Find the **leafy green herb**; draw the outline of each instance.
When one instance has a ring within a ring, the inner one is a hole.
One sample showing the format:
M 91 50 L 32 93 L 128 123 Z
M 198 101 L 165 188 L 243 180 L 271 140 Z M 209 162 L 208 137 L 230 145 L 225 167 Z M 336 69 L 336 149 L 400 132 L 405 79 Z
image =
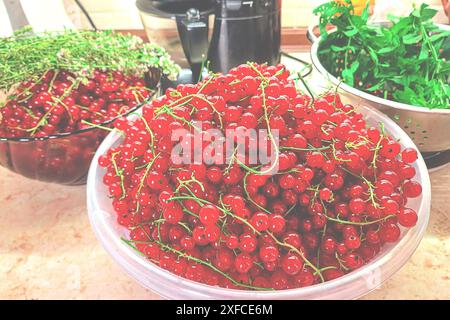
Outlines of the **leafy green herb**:
M 319 28 L 322 38 L 319 48 L 318 55 L 325 68 L 332 74 L 355 88 L 386 98 L 403 103 L 431 108 L 450 108 L 450 31 L 443 31 L 430 20 L 436 15 L 436 10 L 429 8 L 425 3 L 413 10 L 409 16 L 403 17 L 390 16 L 388 24 L 372 24 L 368 23 L 369 14 L 367 5 L 361 16 L 355 15 L 353 7 L 350 0 L 343 4 L 333 1 L 321 5 L 314 10 L 315 15 L 319 15 Z M 331 31 L 326 30 L 329 25 L 335 26 L 335 30 Z
M 65 69 L 72 72 L 81 79 L 91 76 L 95 69 L 110 70 L 118 70 L 128 74 L 140 76 L 151 68 L 158 68 L 169 77 L 175 76 L 180 69 L 170 58 L 167 52 L 157 45 L 143 42 L 139 37 L 108 31 L 83 31 L 65 30 L 61 32 L 49 32 L 33 35 L 30 28 L 23 28 L 10 37 L 0 38 L 0 90 L 9 90 L 15 85 L 24 81 L 36 81 L 49 70 Z

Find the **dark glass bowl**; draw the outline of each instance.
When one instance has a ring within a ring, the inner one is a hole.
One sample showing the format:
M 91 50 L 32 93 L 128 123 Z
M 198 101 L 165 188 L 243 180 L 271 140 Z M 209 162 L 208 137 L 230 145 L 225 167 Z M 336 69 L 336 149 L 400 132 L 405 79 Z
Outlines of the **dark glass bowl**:
M 78 185 L 85 184 L 89 167 L 93 157 L 98 147 L 109 132 L 100 128 L 93 127 L 72 132 L 40 138 L 4 138 L 0 137 L 0 165 L 12 171 L 28 178 L 66 185 Z M 155 97 L 159 92 L 160 88 L 161 72 L 157 69 L 151 69 L 145 77 L 148 88 L 155 88 L 155 91 L 149 99 Z M 110 119 L 100 125 L 106 127 L 111 127 L 115 119 Z M 139 109 L 142 105 L 142 103 L 128 112 L 126 115 Z

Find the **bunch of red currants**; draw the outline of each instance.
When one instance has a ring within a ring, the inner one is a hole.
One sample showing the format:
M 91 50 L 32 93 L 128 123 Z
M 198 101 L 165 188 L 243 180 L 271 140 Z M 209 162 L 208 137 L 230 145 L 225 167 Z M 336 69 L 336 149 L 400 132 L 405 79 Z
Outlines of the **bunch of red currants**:
M 400 144 L 385 132 L 382 125 L 378 128 L 367 125 L 362 115 L 350 105 L 343 105 L 338 94 L 329 92 L 318 96 L 310 96 L 298 91 L 284 65 L 271 66 L 249 63 L 235 68 L 226 75 L 211 75 L 201 83 L 181 85 L 143 107 L 141 116 L 131 119 L 119 118 L 114 125 L 123 133 L 124 141 L 99 158 L 99 165 L 105 168 L 104 183 L 109 191 L 118 223 L 129 229 L 130 237 L 126 242 L 137 249 L 152 262 L 177 275 L 209 285 L 248 290 L 281 290 L 308 286 L 337 278 L 363 266 L 375 257 L 385 243 L 398 241 L 402 228 L 412 228 L 418 220 L 417 212 L 407 206 L 407 199 L 421 196 L 421 185 L 414 180 L 415 170 L 412 164 L 417 158 L 417 151 L 410 148 L 402 150 Z M 227 162 L 179 164 L 173 161 L 171 153 L 178 141 L 171 140 L 173 130 L 184 128 L 187 132 L 184 139 L 196 132 L 207 134 L 208 129 L 267 130 L 278 171 L 273 171 L 273 164 L 251 164 L 245 159 L 233 158 Z M 279 138 L 274 138 L 273 132 L 278 132 Z
M 43 137 L 76 131 L 101 124 L 126 113 L 147 99 L 151 94 L 151 90 L 147 88 L 144 78 L 126 75 L 119 71 L 105 71 L 95 70 L 92 77 L 79 77 L 70 72 L 62 70 L 50 70 L 36 81 L 28 81 L 20 84 L 9 97 L 7 102 L 0 110 L 0 137 L 9 138 Z

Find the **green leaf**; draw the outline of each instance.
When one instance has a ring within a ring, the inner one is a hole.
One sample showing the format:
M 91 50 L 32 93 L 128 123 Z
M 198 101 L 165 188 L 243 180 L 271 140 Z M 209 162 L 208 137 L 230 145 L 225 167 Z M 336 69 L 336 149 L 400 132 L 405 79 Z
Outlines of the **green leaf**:
M 350 68 L 352 72 L 356 72 L 356 70 L 357 70 L 359 66 L 359 62 L 357 60 L 353 62 Z
M 381 82 L 380 82 L 373 86 L 368 88 L 367 91 L 372 92 L 382 88 L 384 85 L 384 81 L 383 81 Z
M 375 52 L 372 48 L 368 47 L 368 51 L 370 56 L 375 64 L 377 65 L 379 62 L 378 57 Z
M 365 7 L 362 12 L 361 15 L 361 19 L 365 22 L 367 22 L 369 15 L 369 11 L 370 1 L 366 1 L 366 3 Z
M 336 52 L 345 51 L 346 49 L 346 47 L 344 46 L 342 47 L 334 45 L 331 45 L 330 47 L 331 51 Z
M 422 60 L 426 59 L 430 56 L 429 54 L 429 50 L 427 46 L 426 45 L 422 45 L 421 50 L 419 56 L 419 58 L 417 59 Z
M 421 6 L 420 11 L 420 16 L 422 19 L 423 20 L 429 20 L 433 18 L 436 15 L 437 11 L 437 10 L 429 8 L 427 4 L 423 3 Z
M 342 76 L 344 80 L 344 82 L 350 85 L 350 86 L 354 86 L 354 77 L 353 73 L 350 69 L 346 69 L 342 71 Z
M 442 38 L 449 37 L 450 35 L 450 30 L 446 30 L 448 31 L 444 31 L 440 33 L 432 35 L 431 37 L 430 35 L 430 41 L 432 41 L 433 42 L 438 40 Z
M 386 47 L 382 48 L 377 51 L 378 54 L 384 54 L 392 52 L 394 49 L 395 51 L 395 47 L 391 46 Z
M 403 43 L 408 45 L 412 44 L 416 44 L 417 43 L 421 40 L 422 40 L 422 36 L 421 34 L 415 35 L 417 34 L 407 34 L 409 35 L 405 35 L 402 39 Z
M 342 77 L 344 78 L 345 82 L 353 86 L 354 82 L 354 75 L 357 70 L 359 66 L 359 62 L 358 61 L 354 61 L 351 65 L 350 68 L 345 69 L 342 73 Z
M 340 52 L 348 50 L 353 50 L 354 52 L 355 48 L 354 46 L 341 46 L 331 45 L 330 47 L 331 51 L 336 52 Z
M 319 57 L 325 68 L 335 76 L 343 78 L 346 83 L 352 86 L 361 87 L 354 82 L 357 75 L 362 83 L 361 89 L 368 91 L 374 91 L 379 89 L 393 96 L 394 101 L 434 108 L 450 108 L 450 31 L 442 31 L 430 20 L 437 12 L 425 4 L 413 9 L 409 16 L 401 17 L 388 16 L 393 25 L 374 26 L 367 23 L 368 16 L 366 12 L 359 16 L 355 15 L 347 6 L 334 3 L 325 4 L 320 14 L 321 26 L 325 29 L 326 23 L 334 26 L 338 31 L 328 33 L 328 38 L 321 43 Z M 342 62 L 344 54 L 350 62 L 342 71 Z M 344 44 L 351 42 L 352 55 L 347 55 L 346 50 L 350 48 Z
M 351 37 L 355 36 L 358 32 L 358 29 L 354 28 L 351 29 L 343 32 L 347 37 Z

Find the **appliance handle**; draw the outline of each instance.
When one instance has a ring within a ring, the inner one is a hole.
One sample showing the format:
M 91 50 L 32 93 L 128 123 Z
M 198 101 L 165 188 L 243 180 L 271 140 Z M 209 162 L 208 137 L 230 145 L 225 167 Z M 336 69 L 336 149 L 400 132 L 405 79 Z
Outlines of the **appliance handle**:
M 197 81 L 201 72 L 201 67 L 207 57 L 208 45 L 209 47 L 208 34 L 209 26 L 208 16 L 201 16 L 199 11 L 196 9 L 188 9 L 186 16 L 181 16 L 176 18 L 177 27 L 184 53 L 191 67 L 193 74 L 193 80 Z

